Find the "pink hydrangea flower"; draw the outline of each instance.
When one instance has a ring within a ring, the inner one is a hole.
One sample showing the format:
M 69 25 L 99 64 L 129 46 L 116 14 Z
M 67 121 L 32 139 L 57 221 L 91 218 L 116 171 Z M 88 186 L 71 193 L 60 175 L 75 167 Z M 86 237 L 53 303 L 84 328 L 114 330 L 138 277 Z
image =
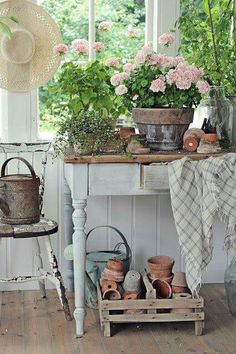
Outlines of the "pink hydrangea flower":
M 159 38 L 159 44 L 161 44 L 167 46 L 171 45 L 174 42 L 175 38 L 172 34 L 168 32 L 169 33 L 166 33 L 162 34 Z
M 207 81 L 203 80 L 199 80 L 196 84 L 196 86 L 201 94 L 207 94 L 209 92 L 210 88 L 210 86 Z
M 72 42 L 72 48 L 79 54 L 88 54 L 89 49 L 89 45 L 87 40 L 83 39 L 77 39 Z
M 59 44 L 55 46 L 54 45 L 53 52 L 55 54 L 62 54 L 68 51 L 69 49 L 67 45 L 63 43 L 61 43 Z
M 105 65 L 109 67 L 117 67 L 119 64 L 119 62 L 117 58 L 113 57 L 110 58 L 109 58 L 105 61 Z
M 117 95 L 123 95 L 127 93 L 128 91 L 127 87 L 124 85 L 120 85 L 116 87 L 115 92 Z
M 131 63 L 128 63 L 124 64 L 123 68 L 124 72 L 127 72 L 129 74 L 134 70 L 135 66 L 135 65 Z
M 135 58 L 135 60 L 136 64 L 137 64 L 139 65 L 144 63 L 146 59 L 146 55 L 142 50 L 138 52 Z
M 128 27 L 127 36 L 131 38 L 135 38 L 138 37 L 139 33 L 139 30 L 138 29 L 131 26 Z
M 110 22 L 106 21 L 103 21 L 99 24 L 98 28 L 100 31 L 104 31 L 105 32 L 110 30 L 112 26 Z
M 173 58 L 173 66 L 175 67 L 179 64 L 181 63 L 186 64 L 187 64 L 185 59 L 184 58 L 180 56 L 177 56 Z
M 150 90 L 154 92 L 160 92 L 164 93 L 165 91 L 165 87 L 166 89 L 165 83 L 163 79 L 159 78 L 160 79 L 153 80 L 151 83 Z
M 188 79 L 184 77 L 182 77 L 176 80 L 176 87 L 181 90 L 188 90 L 191 86 L 191 80 Z
M 129 78 L 129 74 L 125 72 L 120 72 L 122 73 L 118 73 L 112 76 L 110 81 L 113 86 L 117 86 L 121 84 L 126 80 Z
M 104 44 L 101 42 L 95 42 L 92 46 L 92 47 L 96 52 L 100 52 L 104 50 L 105 48 Z
M 142 47 L 142 50 L 146 56 L 149 55 L 150 55 L 154 52 L 153 51 L 152 45 L 146 45 Z

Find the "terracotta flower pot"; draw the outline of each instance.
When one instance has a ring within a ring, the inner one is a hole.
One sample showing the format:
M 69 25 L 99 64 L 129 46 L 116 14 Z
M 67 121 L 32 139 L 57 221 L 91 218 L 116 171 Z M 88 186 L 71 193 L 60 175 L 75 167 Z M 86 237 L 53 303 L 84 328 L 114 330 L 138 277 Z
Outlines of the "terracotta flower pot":
M 180 293 L 185 293 L 189 292 L 189 289 L 187 287 L 175 286 L 172 285 L 172 291 L 173 295 L 175 292 L 175 294 Z
M 146 134 L 147 141 L 150 148 L 154 150 L 175 150 L 183 147 L 183 136 L 193 119 L 194 110 L 191 108 L 176 109 L 174 108 L 156 108 L 152 109 L 146 108 L 133 108 L 132 112 L 133 118 L 136 123 L 141 134 Z
M 108 290 L 113 289 L 115 289 L 116 291 L 117 287 L 117 283 L 115 281 L 107 280 L 102 280 L 101 284 L 101 288 L 102 292 L 103 293 Z
M 192 152 L 196 151 L 199 145 L 201 138 L 204 134 L 204 131 L 198 128 L 191 128 L 186 131 L 183 138 L 183 148 L 188 151 L 191 152 Z
M 135 300 L 139 298 L 139 293 L 135 291 L 131 291 L 127 292 L 124 292 L 123 297 L 124 300 Z
M 183 272 L 175 272 L 174 275 L 173 279 L 171 283 L 172 286 L 183 287 L 187 288 L 188 287 L 186 279 L 186 274 Z
M 106 269 L 107 268 L 110 270 L 118 272 L 123 272 L 123 261 L 118 259 L 112 259 L 108 260 L 108 261 L 106 265 Z
M 148 273 L 148 276 L 151 281 L 152 282 L 157 279 L 163 280 L 170 284 L 171 284 L 171 282 L 173 278 L 174 274 L 170 275 L 172 276 L 166 277 L 157 277 L 153 276 L 153 275 L 152 273 Z
M 106 266 L 104 270 L 101 274 L 102 281 L 103 280 L 111 280 L 117 282 L 123 282 L 124 278 L 124 273 L 122 272 L 113 271 L 109 269 Z
M 172 272 L 172 269 L 174 265 L 175 261 L 174 259 L 168 256 L 156 256 L 149 258 L 147 262 L 148 263 L 148 267 L 150 271 L 150 272 L 155 271 L 164 270 L 168 270 Z
M 150 271 L 150 275 L 151 277 L 156 279 L 158 278 L 160 279 L 170 277 L 172 274 L 172 269 L 157 270 L 153 269 L 149 269 Z M 152 266 L 151 268 L 153 268 Z
M 175 309 L 171 309 L 171 313 L 189 313 L 193 312 L 193 309 L 191 308 L 173 308 Z M 179 293 L 177 294 L 173 294 L 173 298 L 176 299 L 190 299 L 193 297 L 188 293 Z
M 155 279 L 152 283 L 153 286 L 156 290 L 156 297 L 161 299 L 167 299 L 171 298 L 172 294 L 171 286 L 165 281 L 159 279 Z
M 117 300 L 121 299 L 121 295 L 118 290 L 114 289 L 108 289 L 110 290 L 106 290 L 103 294 L 103 299 L 106 300 Z
M 208 134 L 203 134 L 201 138 L 201 141 L 204 141 L 212 143 L 216 143 L 218 140 L 218 135 L 215 133 L 206 133 Z

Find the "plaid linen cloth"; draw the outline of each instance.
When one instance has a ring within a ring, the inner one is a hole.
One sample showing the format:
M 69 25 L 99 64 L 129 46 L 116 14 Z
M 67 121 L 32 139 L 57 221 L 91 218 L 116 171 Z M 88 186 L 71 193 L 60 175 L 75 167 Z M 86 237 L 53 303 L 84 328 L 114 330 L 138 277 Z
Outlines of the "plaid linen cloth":
M 197 297 L 201 285 L 202 273 L 212 258 L 213 244 L 213 237 L 212 226 L 216 215 L 227 224 L 225 243 L 225 248 L 228 250 L 236 246 L 236 153 L 231 153 L 221 157 L 212 157 L 205 160 L 197 161 L 193 161 L 186 157 L 168 164 L 168 169 L 171 199 L 173 212 L 182 254 L 184 255 L 186 264 L 186 278 L 193 295 Z

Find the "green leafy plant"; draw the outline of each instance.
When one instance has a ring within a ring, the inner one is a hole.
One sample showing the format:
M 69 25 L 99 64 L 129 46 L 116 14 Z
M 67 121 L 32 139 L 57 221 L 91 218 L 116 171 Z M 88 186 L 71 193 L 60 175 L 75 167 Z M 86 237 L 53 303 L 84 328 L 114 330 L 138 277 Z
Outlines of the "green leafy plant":
M 181 0 L 182 14 L 178 22 L 180 30 L 181 40 L 180 52 L 188 61 L 193 63 L 198 66 L 203 67 L 208 78 L 212 85 L 223 86 L 226 88 L 228 94 L 232 95 L 236 93 L 236 65 L 235 61 L 236 53 L 236 0 Z
M 12 32 L 10 26 L 6 23 L 9 22 L 18 23 L 18 19 L 13 16 L 7 17 L 9 16 L 1 16 L 0 19 L 0 29 L 9 37 L 11 36 Z
M 56 83 L 51 87 L 49 89 L 53 96 L 52 100 L 48 101 L 46 105 L 52 107 L 54 115 L 60 118 L 66 115 L 76 118 L 81 111 L 88 110 L 92 110 L 99 113 L 100 116 L 110 117 L 111 120 L 115 120 L 121 114 L 125 112 L 120 98 L 116 96 L 110 82 L 111 73 L 108 67 L 107 68 L 103 62 L 95 61 L 82 65 L 71 62 L 65 62 L 62 66 Z
M 114 133 L 114 124 L 109 117 L 100 115 L 98 112 L 84 110 L 74 117 L 66 116 L 57 123 L 58 129 L 55 141 L 54 142 L 54 149 L 56 156 L 63 154 L 76 153 L 80 155 L 87 154 L 98 154 L 103 152 L 112 151 L 120 152 L 124 150 L 124 144 L 123 140 L 119 138 L 119 136 Z

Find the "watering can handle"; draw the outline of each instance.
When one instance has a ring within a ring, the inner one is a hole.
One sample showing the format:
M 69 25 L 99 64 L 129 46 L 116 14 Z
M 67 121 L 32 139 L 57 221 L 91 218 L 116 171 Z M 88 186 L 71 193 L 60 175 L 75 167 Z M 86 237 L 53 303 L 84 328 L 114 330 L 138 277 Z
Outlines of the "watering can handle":
M 36 179 L 36 175 L 34 170 L 30 163 L 25 159 L 20 157 L 13 157 L 8 159 L 7 159 L 2 166 L 1 171 L 1 177 L 5 177 L 5 170 L 8 163 L 9 162 L 14 159 L 20 160 L 21 161 L 25 163 L 25 164 L 29 169 L 31 173 L 33 179 Z
M 124 235 L 116 228 L 112 226 L 108 225 L 103 225 L 95 227 L 94 228 L 90 230 L 87 234 L 86 239 L 88 239 L 89 235 L 96 229 L 101 228 L 103 227 L 112 229 L 117 232 L 123 241 L 123 243 L 126 249 L 126 259 L 128 259 L 131 254 L 131 250 Z

